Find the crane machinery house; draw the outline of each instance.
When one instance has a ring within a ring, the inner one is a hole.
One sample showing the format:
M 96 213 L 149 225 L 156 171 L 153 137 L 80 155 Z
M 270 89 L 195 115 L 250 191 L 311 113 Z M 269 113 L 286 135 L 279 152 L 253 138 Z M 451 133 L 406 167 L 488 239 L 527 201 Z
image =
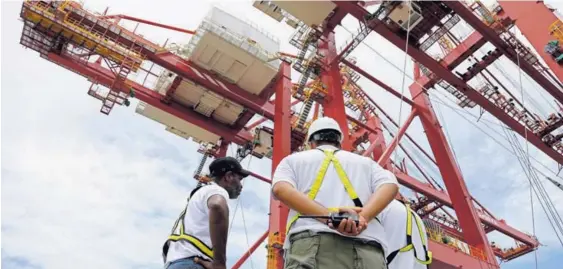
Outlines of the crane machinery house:
M 167 48 L 175 54 L 209 72 L 215 76 L 203 74 L 192 67 L 193 72 L 220 87 L 225 87 L 224 82 L 235 84 L 242 89 L 254 95 L 259 95 L 270 83 L 275 78 L 280 62 L 279 58 L 272 60 L 273 56 L 280 48 L 280 41 L 270 34 L 250 22 L 246 22 L 214 6 L 205 17 L 188 43 L 182 44 L 171 44 Z M 164 96 L 168 93 L 171 87 L 175 88 L 171 96 L 177 102 L 192 109 L 196 112 L 230 126 L 234 125 L 244 111 L 243 106 L 187 79 L 179 78 L 172 72 L 165 69 L 157 80 L 155 90 Z M 167 126 L 166 130 L 186 139 L 192 138 L 196 142 L 204 142 L 214 144 L 220 139 L 218 135 L 190 123 L 145 103 L 139 103 L 136 112 Z M 217 76 L 223 81 L 213 79 Z

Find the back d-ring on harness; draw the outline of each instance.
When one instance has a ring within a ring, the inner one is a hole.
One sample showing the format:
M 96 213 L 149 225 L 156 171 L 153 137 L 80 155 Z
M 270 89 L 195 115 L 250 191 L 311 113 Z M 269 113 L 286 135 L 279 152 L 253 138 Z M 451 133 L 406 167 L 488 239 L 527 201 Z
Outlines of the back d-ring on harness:
M 353 201 L 356 207 L 364 207 L 353 187 L 350 181 L 340 163 L 338 159 L 334 155 L 338 150 L 335 151 L 331 150 L 325 150 L 319 149 L 325 154 L 325 158 L 321 165 L 314 182 L 308 195 L 308 199 L 314 200 L 323 182 L 326 173 L 331 162 L 332 162 L 339 178 L 344 186 L 345 190 Z M 300 215 L 298 212 L 291 220 L 286 227 L 286 231 L 289 231 L 292 225 L 296 222 Z M 333 208 L 329 208 L 330 211 L 337 211 L 337 209 Z
M 392 262 L 399 252 L 407 252 L 412 250 L 415 258 L 418 262 L 424 265 L 429 265 L 432 261 L 432 252 L 427 250 L 426 246 L 426 242 L 424 238 L 424 232 L 422 229 L 422 225 L 418 217 L 414 215 L 412 209 L 407 205 L 405 205 L 407 212 L 407 221 L 406 236 L 406 240 L 407 244 L 403 247 L 390 253 L 387 257 L 387 264 L 390 264 Z M 414 218 L 416 223 L 417 228 L 420 236 L 424 252 L 425 252 L 425 260 L 421 260 L 417 257 L 415 248 L 412 242 L 412 218 Z
M 213 249 L 205 244 L 204 242 L 193 236 L 185 233 L 184 219 L 188 205 L 187 204 L 185 208 L 175 223 L 168 239 L 163 246 L 163 256 L 164 262 L 166 262 L 166 258 L 169 248 L 170 242 L 174 242 L 183 240 L 189 243 L 197 249 L 201 253 L 206 257 L 199 257 L 206 260 L 213 260 Z M 191 198 L 198 190 L 207 185 L 203 185 L 195 188 L 191 193 L 188 199 L 188 204 Z

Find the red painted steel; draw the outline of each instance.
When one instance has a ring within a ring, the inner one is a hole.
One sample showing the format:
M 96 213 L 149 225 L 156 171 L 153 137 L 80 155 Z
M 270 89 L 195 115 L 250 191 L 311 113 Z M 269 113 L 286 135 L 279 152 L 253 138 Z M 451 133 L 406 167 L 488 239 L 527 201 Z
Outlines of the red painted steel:
M 118 14 L 120 15 L 105 15 L 100 17 L 100 18 L 109 19 L 124 19 L 133 21 L 158 27 L 171 30 L 180 32 L 188 34 L 195 34 L 196 32 L 192 30 L 189 30 L 177 27 L 159 23 L 134 17 L 133 17 L 126 15 Z
M 560 81 L 563 81 L 563 68 L 548 54 L 544 52 L 544 47 L 550 40 L 557 40 L 554 36 L 550 35 L 550 26 L 555 22 L 560 20 L 543 1 L 519 1 L 515 2 L 509 1 L 499 1 L 499 5 L 502 7 L 502 11 L 498 15 L 503 17 L 508 16 L 515 24 L 520 31 L 544 60 L 550 69 Z
M 221 79 L 200 67 L 197 66 L 169 52 L 163 52 L 147 56 L 148 59 L 161 66 L 216 93 L 226 98 L 242 105 L 255 113 L 263 115 L 269 119 L 273 119 L 274 118 L 272 106 L 268 101 L 250 93 L 241 88 L 236 85 L 227 82 Z
M 563 164 L 563 156 L 552 148 L 548 146 L 538 137 L 520 123 L 515 120 L 504 111 L 496 106 L 487 99 L 472 88 L 469 85 L 433 59 L 428 55 L 409 43 L 408 50 L 408 54 L 416 61 L 422 64 L 428 68 L 439 77 L 451 85 L 457 85 L 457 89 L 464 93 L 470 99 L 500 120 L 513 130 L 549 156 L 560 164 Z M 378 33 L 384 37 L 399 49 L 403 50 L 407 40 L 402 36 L 396 34 L 385 26 L 379 26 L 383 23 L 376 23 L 372 30 Z M 368 12 L 361 7 L 349 2 L 342 2 L 336 1 L 334 2 L 342 8 L 347 9 L 350 14 L 361 20 Z
M 415 84 L 409 87 L 412 96 L 415 96 L 414 101 L 420 109 L 419 117 L 437 162 L 443 180 L 450 196 L 453 202 L 453 207 L 455 211 L 466 242 L 471 245 L 483 250 L 485 252 L 490 263 L 497 265 L 495 256 L 489 244 L 485 233 L 480 224 L 479 218 L 473 205 L 471 197 L 463 179 L 463 177 L 456 162 L 445 135 L 441 128 L 439 122 L 431 105 L 427 94 L 423 92 L 420 86 Z
M 563 92 L 537 70 L 529 63 L 523 59 L 518 59 L 516 51 L 505 42 L 495 31 L 495 30 L 489 27 L 479 18 L 472 13 L 473 12 L 460 2 L 454 1 L 444 1 L 444 4 L 448 6 L 472 27 L 479 32 L 490 42 L 494 45 L 509 59 L 515 64 L 520 66 L 520 68 L 532 78 L 558 101 L 563 103 Z M 539 13 L 538 16 L 542 16 Z M 537 27 L 535 31 L 538 31 Z
M 407 129 L 417 115 L 417 110 L 413 109 L 405 122 L 398 131 L 394 138 L 387 147 L 385 151 L 382 155 L 378 160 L 378 164 L 382 165 L 386 164 L 391 156 L 391 155 L 396 148 Z
M 135 91 L 136 98 L 148 104 L 164 111 L 170 114 L 185 120 L 188 122 L 206 129 L 222 137 L 230 138 L 234 142 L 238 144 L 243 144 L 253 139 L 253 135 L 249 132 L 244 130 L 241 131 L 232 129 L 221 123 L 209 119 L 209 118 L 173 102 L 169 105 L 161 102 L 162 95 L 150 89 L 146 88 L 135 82 L 129 81 Z M 85 65 L 78 63 L 73 59 L 66 56 L 60 56 L 51 52 L 48 56 L 48 59 L 66 68 L 77 72 L 90 80 L 110 88 L 114 80 L 114 74 L 109 70 L 97 64 L 89 63 Z M 121 89 L 124 92 L 128 92 L 129 88 L 123 86 Z
M 327 87 L 330 99 L 323 104 L 324 111 L 324 115 L 333 118 L 338 122 L 343 133 L 347 135 L 349 131 L 344 103 L 344 99 L 342 87 L 342 81 L 338 64 L 330 65 L 330 60 L 338 55 L 337 54 L 335 45 L 334 32 L 329 32 L 325 37 L 326 40 L 321 39 L 319 42 L 319 52 L 323 57 L 323 62 L 325 65 L 325 71 L 322 72 L 321 76 L 321 80 Z M 352 145 L 349 136 L 344 135 L 342 142 L 342 148 L 346 150 L 352 150 Z
M 250 248 L 247 252 L 245 252 L 243 256 L 235 263 L 231 269 L 237 269 L 241 267 L 244 263 L 263 242 L 268 236 L 269 232 L 270 231 L 266 231 Z
M 360 74 L 364 77 L 373 82 L 388 92 L 395 96 L 399 98 L 404 102 L 412 106 L 413 104 L 412 100 L 410 98 L 406 97 L 392 88 L 387 85 L 376 78 L 372 75 L 355 65 L 344 59 L 344 60 L 341 61 L 352 69 Z
M 282 159 L 291 153 L 291 138 L 291 115 L 290 108 L 292 83 L 291 82 L 291 66 L 287 63 L 283 62 L 280 68 L 280 75 L 276 89 L 274 128 L 272 167 L 272 174 Z M 279 201 L 271 197 L 270 204 L 268 251 L 268 268 L 273 269 L 283 269 L 283 259 L 282 248 L 285 237 L 287 217 L 289 209 Z

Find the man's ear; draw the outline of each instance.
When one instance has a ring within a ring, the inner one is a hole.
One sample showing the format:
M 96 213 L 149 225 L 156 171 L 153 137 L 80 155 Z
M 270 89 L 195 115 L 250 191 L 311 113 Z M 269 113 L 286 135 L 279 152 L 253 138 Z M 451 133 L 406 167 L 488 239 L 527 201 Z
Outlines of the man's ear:
M 233 177 L 232 176 L 233 172 L 231 171 L 227 171 L 224 176 L 224 179 L 229 182 L 230 182 Z

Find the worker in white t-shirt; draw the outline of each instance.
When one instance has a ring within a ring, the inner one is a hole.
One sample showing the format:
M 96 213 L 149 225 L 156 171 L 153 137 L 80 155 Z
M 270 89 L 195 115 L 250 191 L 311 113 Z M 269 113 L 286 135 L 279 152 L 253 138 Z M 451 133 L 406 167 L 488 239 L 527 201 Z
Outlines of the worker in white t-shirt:
M 387 255 L 388 269 L 426 269 L 432 260 L 432 255 L 428 248 L 428 241 L 425 227 L 421 219 L 409 206 L 398 200 L 393 200 L 378 216 L 384 228 L 387 239 L 389 251 Z
M 175 223 L 171 234 L 163 247 L 163 256 L 165 264 L 165 269 L 226 269 L 226 250 L 229 220 L 228 219 L 229 211 L 227 199 L 236 199 L 242 191 L 241 181 L 250 174 L 243 169 L 237 159 L 230 157 L 222 157 L 213 161 L 209 166 L 211 183 L 196 187 L 191 193 L 185 208 Z
M 285 269 L 310 268 L 335 269 L 386 269 L 385 254 L 387 244 L 383 227 L 376 217 L 394 198 L 398 190 L 397 180 L 392 173 L 384 169 L 371 159 L 340 149 L 343 134 L 337 122 L 333 118 L 324 117 L 318 119 L 311 124 L 306 139 L 312 149 L 292 154 L 283 159 L 277 167 L 273 176 L 272 189 L 274 196 L 290 208 L 285 246 Z M 337 228 L 323 218 L 298 218 L 299 215 L 327 216 L 334 211 L 356 214 L 359 220 L 358 226 L 354 221 L 344 220 Z

